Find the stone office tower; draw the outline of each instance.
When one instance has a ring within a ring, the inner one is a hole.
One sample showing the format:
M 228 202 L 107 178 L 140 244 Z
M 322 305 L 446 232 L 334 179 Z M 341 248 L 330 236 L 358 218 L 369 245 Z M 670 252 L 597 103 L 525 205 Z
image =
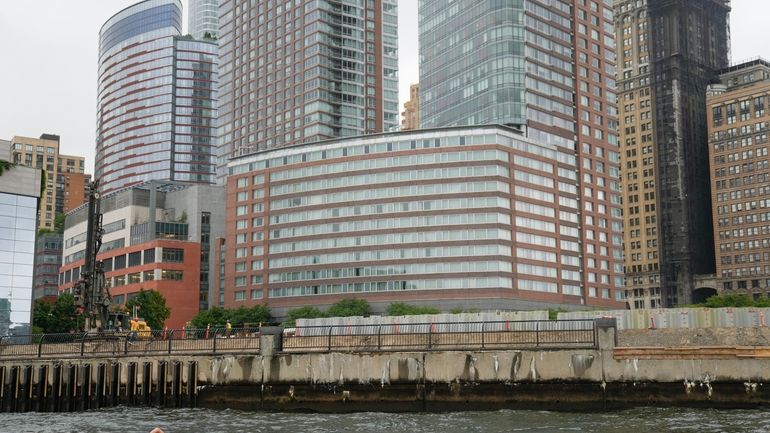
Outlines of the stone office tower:
M 705 93 L 708 84 L 717 78 L 718 71 L 728 64 L 729 45 L 728 26 L 729 0 L 626 0 L 614 2 L 618 46 L 620 127 L 623 165 L 626 285 L 631 308 L 650 308 L 691 303 L 695 274 L 713 274 L 714 266 Z
M 624 307 L 621 196 L 619 172 L 614 24 L 611 0 L 513 0 L 501 2 L 422 0 L 419 7 L 420 59 L 420 121 L 423 128 L 496 123 L 514 126 L 536 141 L 558 150 L 554 163 L 560 178 L 559 191 L 578 193 L 580 200 L 575 204 L 561 198 L 549 205 L 557 209 L 555 222 L 559 223 L 561 235 L 573 238 L 578 251 L 557 250 L 560 263 L 567 268 L 561 271 L 560 302 L 609 307 Z M 573 221 L 563 220 L 560 210 L 571 208 L 579 217 Z
M 397 0 L 334 0 L 276 2 L 263 0 L 248 2 L 222 0 L 219 9 L 220 82 L 219 105 L 220 170 L 228 157 L 286 145 L 393 130 L 399 126 L 397 31 Z
M 750 295 L 756 299 L 770 295 L 770 199 L 770 152 L 768 148 L 770 128 L 770 62 L 762 59 L 755 59 L 721 71 L 719 84 L 710 85 L 706 95 L 709 132 L 709 146 L 711 170 L 712 214 L 714 225 L 714 250 L 716 257 L 716 276 L 719 280 L 718 291 L 724 294 L 736 293 Z

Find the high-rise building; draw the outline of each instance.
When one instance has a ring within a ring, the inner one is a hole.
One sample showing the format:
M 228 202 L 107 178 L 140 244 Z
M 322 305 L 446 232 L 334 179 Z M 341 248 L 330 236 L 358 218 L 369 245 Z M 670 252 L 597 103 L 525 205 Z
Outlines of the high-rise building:
M 103 214 L 103 242 L 97 258 L 103 261 L 106 278 L 114 304 L 124 304 L 141 290 L 156 290 L 164 296 L 172 315 L 166 323 L 169 328 L 180 328 L 202 309 L 208 308 L 211 287 L 219 280 L 214 265 L 220 250 L 214 239 L 224 237 L 224 187 L 158 181 L 151 181 L 144 184 L 126 188 L 103 195 L 101 199 L 101 210 Z M 63 264 L 59 272 L 59 290 L 70 290 L 79 279 L 84 260 L 87 219 L 87 204 L 68 214 L 65 222 Z
M 219 9 L 220 83 L 219 92 L 220 162 L 222 170 L 227 158 L 285 145 L 392 130 L 399 126 L 398 87 L 398 73 L 397 0 L 321 0 L 310 2 L 290 2 L 221 0 Z
M 728 63 L 728 26 L 729 0 L 623 0 L 615 2 L 615 13 L 619 69 L 618 78 L 623 171 L 626 282 L 629 305 L 633 308 L 647 308 L 691 303 L 695 275 L 714 273 L 714 256 L 712 232 L 705 91 L 707 86 Z
M 0 174 L 0 336 L 10 333 L 27 334 L 31 331 L 32 294 L 33 290 L 33 269 L 39 198 L 41 190 L 42 170 L 25 166 L 8 166 L 3 164 Z M 12 157 L 9 141 L 0 142 L 0 160 L 10 162 Z
M 768 135 L 770 131 L 770 63 L 760 58 L 722 70 L 720 76 L 721 83 L 709 86 L 706 102 L 707 106 L 709 147 L 714 234 L 714 251 L 716 258 L 716 276 L 719 282 L 718 291 L 725 294 L 735 293 L 750 294 L 756 298 L 770 295 L 770 164 Z
M 402 113 L 402 121 L 401 130 L 405 131 L 408 130 L 419 129 L 420 125 L 419 120 L 419 84 L 412 84 L 410 87 L 410 100 L 404 103 L 404 110 Z
M 58 295 L 58 280 L 59 270 L 62 260 L 62 234 L 52 232 L 48 233 L 42 233 L 37 236 L 35 244 L 35 251 L 33 277 L 33 288 L 32 299 L 35 300 L 40 298 L 55 299 Z
M 617 131 L 616 65 L 612 4 L 611 0 L 538 0 L 497 2 L 422 0 L 419 7 L 420 57 L 420 123 L 423 128 L 494 123 L 510 125 L 519 129 L 531 140 L 558 148 L 553 164 L 558 167 L 560 190 L 578 193 L 580 198 L 579 223 L 581 278 L 581 293 L 587 305 L 621 306 L 624 298 L 623 281 L 621 192 L 619 182 L 619 153 Z
M 46 177 L 46 186 L 39 213 L 38 228 L 43 229 L 54 230 L 56 215 L 64 213 L 66 205 L 71 204 L 80 196 L 80 202 L 73 204 L 77 207 L 85 201 L 82 195 L 82 189 L 66 181 L 74 176 L 84 176 L 85 157 L 60 154 L 60 136 L 51 134 L 44 134 L 37 138 L 16 136 L 12 138 L 13 154 L 14 163 L 43 170 Z
M 109 19 L 100 31 L 95 175 L 101 182 L 102 193 L 151 180 L 166 180 L 201 183 L 214 183 L 216 120 L 216 43 L 211 40 L 196 40 L 188 36 L 182 36 L 182 9 L 179 0 L 147 0 L 126 8 Z
M 64 185 L 63 208 L 63 212 L 67 213 L 88 201 L 88 186 L 91 179 L 90 174 L 74 173 L 65 172 L 60 178 Z
M 565 156 L 556 146 L 529 139 L 515 129 L 497 125 L 478 127 L 456 127 L 376 134 L 272 149 L 230 160 L 227 193 L 226 253 L 220 263 L 225 270 L 223 306 L 231 308 L 268 302 L 276 318 L 285 316 L 287 309 L 309 304 L 323 306 L 351 296 L 368 300 L 375 312 L 382 312 L 393 301 L 429 305 L 448 311 L 454 308 L 494 310 L 498 309 L 581 308 L 587 305 L 619 306 L 609 293 L 585 291 L 581 237 L 582 192 L 575 187 L 578 159 Z M 610 242 L 597 238 L 589 243 L 610 249 Z M 610 268 L 610 258 L 597 263 L 597 269 Z M 599 277 L 587 287 L 602 287 Z M 591 267 L 584 272 L 599 272 Z
M 188 33 L 197 39 L 202 39 L 207 38 L 216 39 L 219 33 L 218 22 L 218 0 L 189 0 L 188 15 Z

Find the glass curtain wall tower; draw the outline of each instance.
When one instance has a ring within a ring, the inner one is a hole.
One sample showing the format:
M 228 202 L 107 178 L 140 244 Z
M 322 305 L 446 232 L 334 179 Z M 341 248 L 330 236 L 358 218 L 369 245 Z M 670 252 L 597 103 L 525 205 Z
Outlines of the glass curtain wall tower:
M 556 147 L 560 191 L 578 193 L 580 198 L 574 209 L 569 209 L 568 200 L 554 202 L 563 211 L 577 210 L 579 217 L 572 221 L 574 237 L 582 246 L 578 255 L 562 249 L 557 260 L 575 267 L 561 271 L 560 293 L 579 296 L 584 304 L 618 308 L 623 300 L 622 221 L 618 147 L 614 21 L 611 0 L 514 0 L 502 2 L 455 1 L 448 5 L 445 0 L 419 0 L 420 48 L 420 120 L 423 128 L 494 123 L 510 125 L 523 131 L 530 139 Z M 537 290 L 541 287 L 519 287 L 523 290 Z
M 332 0 L 274 2 L 262 0 L 248 3 L 231 0 L 223 0 L 219 7 L 220 37 L 220 121 L 221 169 L 229 157 L 285 145 L 392 130 L 399 126 L 397 62 L 397 0 Z
M 218 0 L 189 0 L 188 21 L 188 33 L 197 39 L 202 39 L 208 36 L 215 39 L 218 37 Z
M 105 23 L 100 32 L 97 116 L 96 178 L 101 179 L 102 192 L 106 192 L 151 180 L 170 180 L 212 184 L 215 172 L 214 145 L 216 126 L 215 88 L 216 76 L 216 44 L 210 41 L 198 41 L 188 36 L 181 36 L 182 22 L 181 3 L 177 0 L 148 0 L 134 5 L 116 14 Z

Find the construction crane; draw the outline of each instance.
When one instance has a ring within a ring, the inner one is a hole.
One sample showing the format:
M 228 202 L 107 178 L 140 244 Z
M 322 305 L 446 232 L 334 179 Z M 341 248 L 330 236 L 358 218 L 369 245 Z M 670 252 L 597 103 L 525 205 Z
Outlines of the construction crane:
M 100 195 L 98 191 L 99 180 L 95 180 L 88 185 L 89 192 L 88 197 L 88 211 L 85 252 L 85 260 L 80 279 L 74 287 L 76 304 L 81 310 L 86 319 L 82 331 L 91 332 L 95 331 L 100 332 L 111 328 L 117 325 L 111 316 L 109 309 L 112 301 L 110 293 L 106 283 L 103 262 L 96 257 L 102 244 L 103 229 L 102 224 L 102 216 L 100 208 Z

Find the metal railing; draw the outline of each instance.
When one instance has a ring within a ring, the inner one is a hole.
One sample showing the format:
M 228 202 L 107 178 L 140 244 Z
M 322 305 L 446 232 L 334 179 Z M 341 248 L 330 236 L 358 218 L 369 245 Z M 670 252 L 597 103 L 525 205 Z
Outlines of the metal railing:
M 113 333 L 82 333 L 20 335 L 0 337 L 0 359 L 65 358 L 96 356 L 132 356 L 156 354 L 208 354 L 231 353 L 259 353 L 260 347 L 259 330 L 252 328 L 212 328 L 210 329 L 183 329 Z
M 495 321 L 473 322 L 400 323 L 369 325 L 345 325 L 303 326 L 284 330 L 278 351 L 297 353 L 312 352 L 351 352 L 417 350 L 452 350 L 536 348 L 597 348 L 597 323 L 591 319 L 549 321 Z M 130 356 L 176 354 L 260 354 L 260 333 L 258 328 L 211 328 L 152 331 L 139 331 L 135 333 L 77 333 L 24 335 L 0 337 L 0 359 L 68 358 L 110 356 Z
M 380 325 L 348 325 L 308 326 L 295 328 L 284 333 L 282 347 L 284 352 L 343 351 L 445 350 L 484 349 L 525 348 L 594 348 L 598 345 L 595 320 L 563 320 L 561 321 L 512 321 L 445 323 L 428 323 Z

